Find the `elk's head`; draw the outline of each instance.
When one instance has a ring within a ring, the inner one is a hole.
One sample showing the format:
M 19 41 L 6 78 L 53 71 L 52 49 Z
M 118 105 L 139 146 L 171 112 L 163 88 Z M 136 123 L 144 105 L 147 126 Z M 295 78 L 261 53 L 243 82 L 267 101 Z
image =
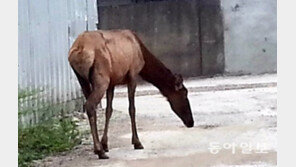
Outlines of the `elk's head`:
M 187 90 L 183 84 L 183 80 L 181 75 L 179 74 L 175 74 L 175 77 L 174 90 L 169 93 L 168 97 L 167 97 L 169 102 L 172 109 L 176 114 L 183 122 L 187 127 L 193 127 L 194 125 L 194 121 L 192 115 L 190 104 L 187 95 L 188 95 L 188 91 Z

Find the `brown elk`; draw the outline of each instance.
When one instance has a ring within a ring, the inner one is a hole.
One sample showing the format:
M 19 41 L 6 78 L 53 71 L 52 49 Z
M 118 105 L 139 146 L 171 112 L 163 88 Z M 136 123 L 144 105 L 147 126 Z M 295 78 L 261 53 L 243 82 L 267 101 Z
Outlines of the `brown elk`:
M 127 84 L 128 88 L 129 110 L 129 114 L 131 119 L 132 131 L 132 143 L 135 149 L 144 149 L 138 137 L 135 119 L 135 107 L 134 100 L 136 85 L 136 80 L 137 76 L 141 76 L 145 80 L 151 83 L 158 88 L 163 95 L 167 98 L 172 109 L 187 127 L 193 127 L 194 123 L 188 98 L 187 97 L 187 90 L 183 84 L 183 80 L 181 75 L 175 75 L 147 49 L 135 33 L 128 30 L 99 30 L 85 32 L 79 35 L 73 44 L 69 52 L 68 60 L 77 77 L 82 89 L 84 95 L 86 99 L 85 108 L 88 116 L 94 143 L 94 152 L 98 155 L 100 159 L 106 159 L 109 157 L 104 153 L 108 151 L 107 140 L 107 136 L 109 120 L 112 114 L 112 102 L 115 86 L 121 84 Z M 99 139 L 96 122 L 96 107 L 100 102 L 106 90 L 107 101 L 105 126 L 101 143 Z

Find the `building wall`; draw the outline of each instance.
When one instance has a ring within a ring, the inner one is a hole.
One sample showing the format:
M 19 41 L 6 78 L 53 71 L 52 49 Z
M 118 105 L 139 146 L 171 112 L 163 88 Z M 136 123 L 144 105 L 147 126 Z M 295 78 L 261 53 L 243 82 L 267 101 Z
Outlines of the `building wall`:
M 113 1 L 98 1 L 102 3 L 99 9 L 99 29 L 130 29 L 136 32 L 151 52 L 165 64 L 169 68 L 175 73 L 179 73 L 186 77 L 191 77 L 203 75 L 211 75 L 223 72 L 224 68 L 223 25 L 221 8 L 219 0 L 212 0 L 209 2 L 205 0 L 172 0 L 150 1 L 141 1 L 135 2 L 123 0 L 117 0 Z
M 225 73 L 234 75 L 241 74 L 255 74 L 277 72 L 277 1 L 275 0 L 221 0 L 221 4 L 224 17 L 224 35 L 225 57 Z
M 149 48 L 166 64 L 175 71 L 179 71 L 187 76 L 206 75 L 213 75 L 222 73 L 230 75 L 251 74 L 272 73 L 277 71 L 277 0 L 271 0 L 189 0 L 184 1 L 172 0 L 166 0 L 150 2 L 127 0 L 116 0 L 108 1 L 100 0 L 102 5 L 100 15 L 102 28 L 129 28 L 139 32 Z M 184 33 L 175 33 L 175 36 L 179 36 L 183 40 L 187 38 L 186 34 L 190 37 L 193 42 L 201 46 L 195 48 L 195 51 L 200 52 L 200 61 L 195 63 L 196 59 L 194 51 L 187 40 L 185 47 L 181 47 L 176 51 L 173 50 L 178 46 L 176 38 L 171 38 L 170 42 L 171 46 L 159 45 L 159 44 L 169 40 L 162 34 L 170 34 L 170 29 L 181 29 Z M 162 50 L 172 50 L 169 55 L 165 55 L 154 46 L 161 46 Z M 175 9 L 170 14 L 166 14 L 173 5 L 183 6 Z M 179 56 L 171 56 L 173 52 L 185 58 L 181 61 L 176 59 Z M 196 3 L 190 8 L 185 7 L 189 3 Z M 148 33 L 155 28 L 159 31 L 158 32 Z M 178 18 L 176 22 L 170 18 Z M 199 63 L 201 67 L 195 68 Z M 141 20 L 137 20 L 137 18 L 145 18 Z M 202 68 L 196 74 L 198 68 Z M 183 52 L 187 48 L 188 52 Z M 186 67 L 186 62 L 191 62 L 187 65 Z M 191 11 L 197 11 L 193 14 Z M 152 42 L 154 41 L 158 42 L 158 44 Z M 114 20 L 114 25 L 111 21 Z M 186 15 L 188 12 L 190 16 Z M 159 18 L 162 19 L 160 23 Z
M 97 10 L 96 1 L 92 0 L 35 0 L 19 0 L 18 7 L 18 80 L 19 90 L 27 92 L 29 94 L 34 92 L 34 95 L 22 100 L 18 108 L 42 107 L 48 104 L 55 104 L 67 102 L 81 97 L 81 92 L 76 77 L 70 67 L 67 59 L 68 55 L 68 50 L 78 35 L 85 30 L 95 30 L 97 21 Z M 34 113 L 33 117 L 30 116 L 26 117 L 20 117 L 20 122 L 37 122 L 41 113 Z

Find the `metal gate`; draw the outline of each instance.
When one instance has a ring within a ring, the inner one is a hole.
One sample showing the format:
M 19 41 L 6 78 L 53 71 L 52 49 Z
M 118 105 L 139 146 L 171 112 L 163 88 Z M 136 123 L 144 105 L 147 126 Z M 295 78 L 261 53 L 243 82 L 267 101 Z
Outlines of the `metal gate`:
M 60 112 L 60 110 L 67 110 L 65 104 L 81 97 L 81 92 L 75 76 L 69 66 L 67 58 L 68 50 L 72 43 L 79 34 L 86 30 L 95 30 L 97 22 L 97 9 L 96 0 L 19 0 L 18 7 L 18 83 L 19 89 L 26 98 L 19 97 L 19 111 L 21 111 L 19 118 L 19 123 L 37 123 L 41 118 L 45 119 L 53 115 L 51 112 Z M 49 113 L 41 113 L 39 108 L 55 104 L 63 104 L 59 109 L 55 109 Z M 23 113 L 29 110 L 34 113 Z
M 136 32 L 151 51 L 157 57 L 169 67 L 173 72 L 182 74 L 186 77 L 193 77 L 203 75 L 212 75 L 222 73 L 224 69 L 223 23 L 222 18 L 222 14 L 219 0 L 213 0 L 209 1 L 203 0 L 114 0 L 110 1 L 104 0 L 99 0 L 99 29 L 130 29 Z

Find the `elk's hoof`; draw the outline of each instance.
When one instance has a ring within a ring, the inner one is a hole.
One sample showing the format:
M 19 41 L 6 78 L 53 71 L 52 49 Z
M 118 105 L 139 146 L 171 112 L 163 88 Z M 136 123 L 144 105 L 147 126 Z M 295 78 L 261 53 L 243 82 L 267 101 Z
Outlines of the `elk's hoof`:
M 138 143 L 134 144 L 134 149 L 144 149 L 144 148 L 141 143 Z
M 99 149 L 98 151 L 94 151 L 94 153 L 98 155 L 99 159 L 108 159 L 110 158 L 106 155 L 104 150 L 100 151 Z
M 108 145 L 106 144 L 102 144 L 103 149 L 105 152 L 109 152 L 108 147 Z
M 109 157 L 104 153 L 98 155 L 99 157 L 99 159 L 109 159 Z

